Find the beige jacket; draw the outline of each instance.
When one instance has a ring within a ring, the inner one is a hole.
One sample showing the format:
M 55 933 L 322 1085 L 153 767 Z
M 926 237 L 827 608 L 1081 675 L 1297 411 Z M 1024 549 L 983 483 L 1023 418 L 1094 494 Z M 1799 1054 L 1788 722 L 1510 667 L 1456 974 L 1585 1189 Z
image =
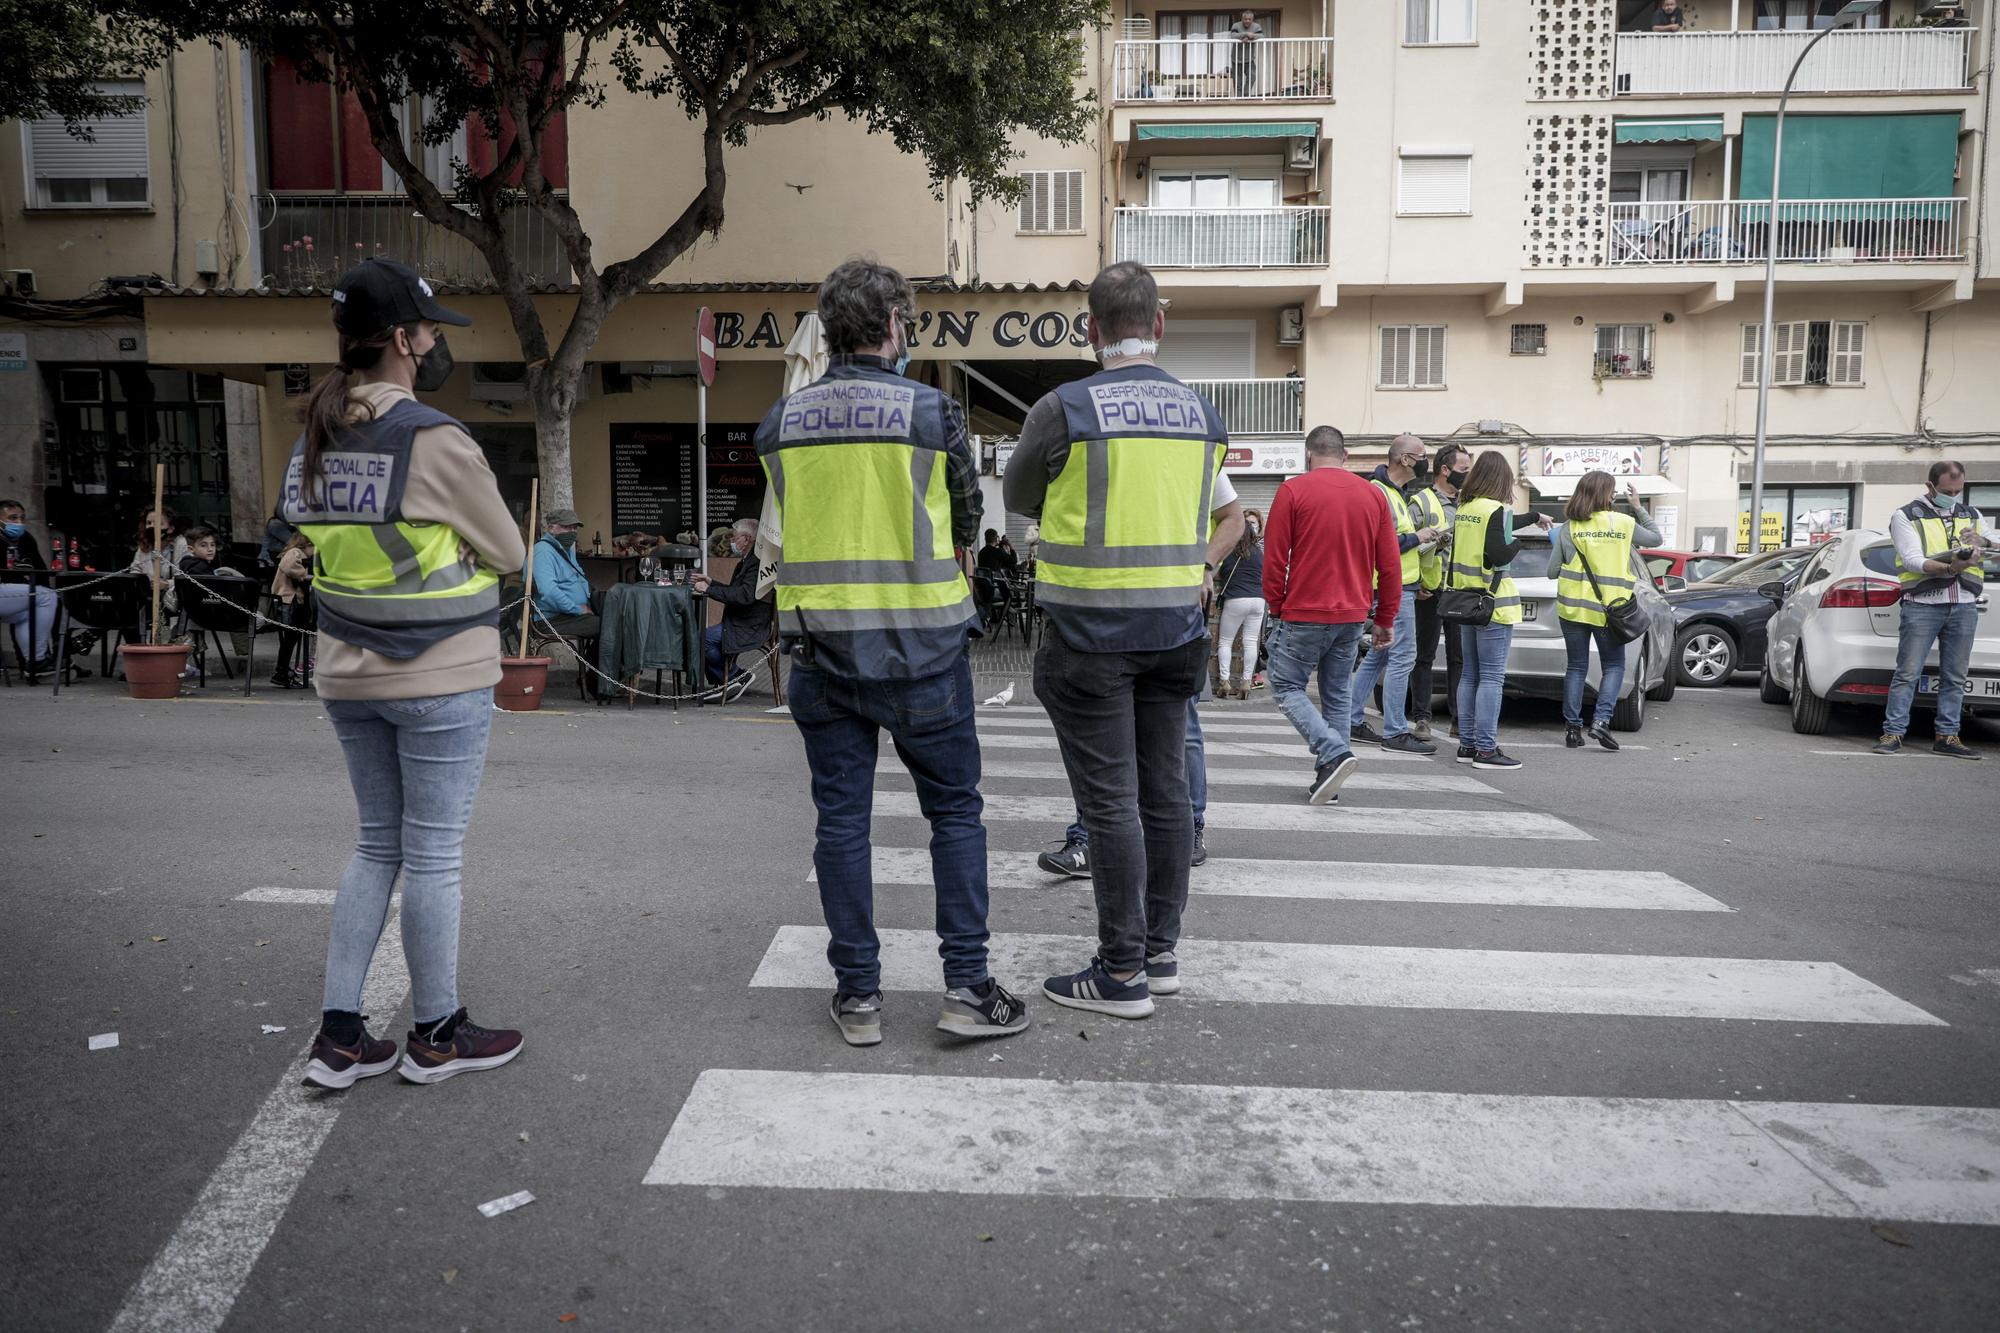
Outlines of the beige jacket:
M 410 521 L 449 524 L 482 565 L 502 575 L 520 571 L 526 554 L 521 530 L 504 503 L 480 447 L 461 426 L 438 426 L 420 430 L 415 436 L 403 500 L 403 516 Z M 325 699 L 406 699 L 489 689 L 500 681 L 500 640 L 496 627 L 474 627 L 435 644 L 413 659 L 392 658 L 333 639 L 322 627 L 315 669 L 317 692 Z M 350 389 L 350 419 L 386 412 L 395 402 L 412 395 L 393 385 L 373 384 Z

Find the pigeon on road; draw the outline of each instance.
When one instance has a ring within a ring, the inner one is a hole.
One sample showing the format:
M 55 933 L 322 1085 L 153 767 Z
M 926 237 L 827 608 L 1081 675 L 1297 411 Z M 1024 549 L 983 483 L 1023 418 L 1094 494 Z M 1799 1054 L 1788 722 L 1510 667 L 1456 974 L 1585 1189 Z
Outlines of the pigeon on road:
M 1015 692 L 1015 683 L 1010 681 L 1002 691 L 984 701 L 984 706 L 1004 708 L 1013 699 Z

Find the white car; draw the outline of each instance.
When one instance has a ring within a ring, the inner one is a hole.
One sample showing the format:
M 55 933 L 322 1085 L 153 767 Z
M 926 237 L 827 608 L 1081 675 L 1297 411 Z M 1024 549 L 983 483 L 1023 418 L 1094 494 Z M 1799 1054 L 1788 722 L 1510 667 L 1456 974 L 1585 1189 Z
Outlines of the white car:
M 1760 697 L 1768 704 L 1790 704 L 1794 731 L 1812 736 L 1825 731 L 1831 703 L 1847 703 L 1884 708 L 1897 659 L 1901 591 L 1894 547 L 1883 531 L 1856 529 L 1841 533 L 1823 545 L 1801 570 L 1788 595 L 1783 584 L 1772 582 L 1759 589 L 1782 603 L 1769 624 L 1769 644 L 1760 684 Z M 1979 618 L 1967 679 L 1964 709 L 1968 715 L 2000 715 L 2000 613 L 1993 609 L 1991 592 L 1978 600 Z M 1940 680 L 1938 651 L 1932 647 L 1918 685 L 1914 706 L 1934 709 Z M 1986 567 L 1988 581 L 2000 576 L 2000 560 L 1989 560 Z

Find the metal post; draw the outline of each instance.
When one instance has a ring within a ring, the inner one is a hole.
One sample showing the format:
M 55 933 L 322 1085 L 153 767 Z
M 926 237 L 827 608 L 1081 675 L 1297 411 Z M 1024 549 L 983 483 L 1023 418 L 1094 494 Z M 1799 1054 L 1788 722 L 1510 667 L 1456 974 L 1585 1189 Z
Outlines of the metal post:
M 706 406 L 707 384 L 697 375 L 698 414 L 697 449 L 697 544 L 700 552 L 698 568 L 705 577 L 709 572 L 709 560 L 707 521 L 707 411 Z

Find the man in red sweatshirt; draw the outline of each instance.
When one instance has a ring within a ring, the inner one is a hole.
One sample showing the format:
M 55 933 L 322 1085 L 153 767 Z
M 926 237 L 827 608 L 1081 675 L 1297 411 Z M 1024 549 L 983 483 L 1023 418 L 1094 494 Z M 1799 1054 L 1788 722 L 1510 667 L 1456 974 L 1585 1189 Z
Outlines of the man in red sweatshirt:
M 1401 602 L 1401 560 L 1393 517 L 1381 490 L 1345 469 L 1346 447 L 1340 430 L 1320 425 L 1305 437 L 1307 473 L 1287 480 L 1278 490 L 1265 530 L 1264 596 L 1276 629 L 1271 637 L 1268 676 L 1277 704 L 1312 748 L 1317 771 L 1307 793 L 1309 804 L 1329 804 L 1357 763 L 1349 743 L 1351 679 L 1359 640 L 1372 609 L 1379 608 L 1370 631 L 1373 648 L 1384 649 L 1392 642 L 1394 617 Z M 1316 709 L 1306 694 L 1307 679 L 1318 670 L 1320 704 Z

